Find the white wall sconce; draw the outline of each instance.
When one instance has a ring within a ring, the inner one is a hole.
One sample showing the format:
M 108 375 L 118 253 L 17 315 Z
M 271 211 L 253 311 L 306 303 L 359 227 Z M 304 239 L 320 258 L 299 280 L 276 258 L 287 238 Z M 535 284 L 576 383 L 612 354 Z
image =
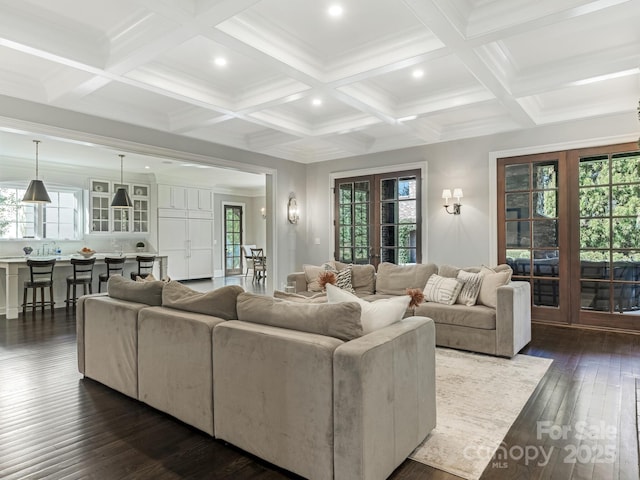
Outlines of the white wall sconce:
M 266 219 L 267 216 L 266 209 L 265 207 L 261 207 L 260 212 L 263 219 Z
M 444 189 L 442 195 L 443 200 L 444 198 L 444 207 L 447 213 L 455 215 L 460 215 L 461 212 L 460 209 L 461 206 L 460 199 L 463 198 L 463 193 L 461 188 L 455 188 L 452 195 L 450 189 Z M 452 196 L 456 198 L 456 202 L 449 206 L 449 199 L 453 197 Z M 453 211 L 449 211 L 450 206 L 452 206 Z
M 296 198 L 294 193 L 291 193 L 288 200 L 287 209 L 287 216 L 289 223 L 293 224 L 297 224 L 299 219 L 299 211 Z

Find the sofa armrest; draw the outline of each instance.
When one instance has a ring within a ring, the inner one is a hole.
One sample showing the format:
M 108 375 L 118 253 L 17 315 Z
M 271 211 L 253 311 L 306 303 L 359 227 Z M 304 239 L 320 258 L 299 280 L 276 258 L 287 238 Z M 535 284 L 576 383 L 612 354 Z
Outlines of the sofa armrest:
M 496 327 L 496 355 L 511 358 L 531 341 L 531 295 L 529 282 L 514 281 L 504 286 L 498 287 L 497 292 Z
M 77 352 L 78 370 L 81 374 L 85 375 L 85 318 L 86 314 L 85 309 L 85 300 L 88 298 L 109 295 L 105 292 L 87 295 L 84 295 L 78 298 L 76 306 L 76 326 Z
M 295 285 L 296 292 L 306 292 L 308 287 L 307 285 L 306 278 L 304 272 L 294 272 L 287 275 L 287 285 Z
M 423 317 L 409 317 L 399 322 L 348 342 L 338 347 L 334 354 L 334 471 L 336 480 L 355 479 L 386 479 L 426 437 L 436 424 L 435 381 L 435 328 L 433 320 Z

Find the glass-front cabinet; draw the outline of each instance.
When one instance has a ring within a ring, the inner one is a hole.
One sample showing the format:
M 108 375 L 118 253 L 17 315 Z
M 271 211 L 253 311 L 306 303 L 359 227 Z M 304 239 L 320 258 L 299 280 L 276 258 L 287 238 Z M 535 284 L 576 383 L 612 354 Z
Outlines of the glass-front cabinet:
M 90 181 L 89 201 L 90 205 L 90 216 L 89 227 L 90 233 L 128 232 L 147 233 L 149 229 L 149 186 L 141 184 L 122 184 L 105 180 L 94 180 Z M 126 189 L 132 200 L 134 208 L 114 208 L 110 206 L 115 192 L 121 187 Z
M 91 180 L 90 193 L 90 210 L 91 214 L 90 223 L 90 233 L 110 232 L 110 227 L 111 212 L 110 205 L 112 196 L 111 187 L 111 182 L 99 180 Z
M 133 233 L 146 233 L 149 229 L 149 187 L 145 185 L 133 185 L 132 195 L 133 207 Z

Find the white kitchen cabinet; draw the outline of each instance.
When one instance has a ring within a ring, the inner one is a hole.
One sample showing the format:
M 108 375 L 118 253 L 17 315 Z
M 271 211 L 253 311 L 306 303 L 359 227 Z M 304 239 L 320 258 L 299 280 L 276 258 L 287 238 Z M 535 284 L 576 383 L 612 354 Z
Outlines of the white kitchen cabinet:
M 187 188 L 183 186 L 168 185 L 158 184 L 158 208 L 183 210 L 187 208 Z
M 192 211 L 204 211 L 213 212 L 213 205 L 212 194 L 211 190 L 195 188 L 189 188 L 187 191 L 187 208 Z
M 213 277 L 213 220 L 208 218 L 159 217 L 158 222 L 159 246 L 159 254 L 168 256 L 168 276 L 174 280 L 181 280 Z

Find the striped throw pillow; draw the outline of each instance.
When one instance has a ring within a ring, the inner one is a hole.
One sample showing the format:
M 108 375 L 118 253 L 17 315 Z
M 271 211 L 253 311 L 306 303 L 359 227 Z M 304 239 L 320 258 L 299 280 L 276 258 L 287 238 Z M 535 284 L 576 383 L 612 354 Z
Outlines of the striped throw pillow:
M 464 284 L 455 278 L 448 278 L 440 276 L 436 274 L 432 274 L 429 278 L 425 287 L 424 290 L 425 301 L 429 301 L 444 304 L 450 305 L 454 304 Z
M 482 276 L 478 273 L 468 272 L 464 270 L 460 270 L 457 274 L 457 279 L 464 283 L 455 303 L 470 306 L 475 305 L 482 285 Z

